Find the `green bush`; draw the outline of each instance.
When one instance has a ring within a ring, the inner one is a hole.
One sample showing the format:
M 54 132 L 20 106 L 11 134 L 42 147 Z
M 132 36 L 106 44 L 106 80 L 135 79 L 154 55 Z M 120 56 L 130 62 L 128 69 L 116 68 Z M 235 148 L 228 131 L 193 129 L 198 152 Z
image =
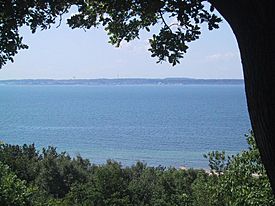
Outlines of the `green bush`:
M 25 206 L 32 205 L 30 199 L 31 201 L 31 196 L 33 192 L 32 188 L 27 187 L 25 181 L 20 180 L 9 168 L 6 164 L 5 166 L 1 161 L 0 164 L 0 205 L 7 206 Z
M 66 152 L 58 153 L 54 147 L 49 147 L 41 152 L 35 149 L 34 145 L 25 145 L 21 146 L 4 144 L 0 145 L 1 176 L 0 187 L 0 205 L 6 205 L 64 206 L 144 206 L 262 206 L 270 206 L 275 205 L 275 200 L 257 148 L 252 133 L 247 136 L 249 149 L 229 158 L 224 152 L 214 151 L 204 156 L 208 158 L 210 171 L 189 169 L 185 170 L 160 167 L 150 167 L 140 161 L 130 167 L 123 167 L 120 163 L 109 160 L 103 165 L 93 165 L 86 159 L 79 157 L 71 158 Z
M 275 200 L 263 165 L 261 161 L 259 151 L 256 146 L 256 145 L 252 131 L 250 134 L 246 136 L 249 146 L 248 150 L 242 152 L 234 156 L 226 158 L 224 152 L 212 152 L 208 154 L 210 169 L 211 174 L 207 177 L 200 176 L 193 184 L 194 195 L 196 203 L 198 205 L 203 202 L 205 206 L 209 205 L 232 205 L 236 206 L 240 205 L 245 206 L 270 206 L 275 205 Z

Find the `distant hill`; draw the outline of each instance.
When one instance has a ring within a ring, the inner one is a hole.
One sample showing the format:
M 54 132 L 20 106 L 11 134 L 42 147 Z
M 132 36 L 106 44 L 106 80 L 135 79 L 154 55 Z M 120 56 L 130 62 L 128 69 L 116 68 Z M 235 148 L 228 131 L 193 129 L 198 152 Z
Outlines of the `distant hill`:
M 43 79 L 34 79 L 12 80 L 0 80 L 0 85 L 225 85 L 223 84 L 230 85 L 235 85 L 244 84 L 244 81 L 241 79 L 202 79 L 180 78 L 173 78 L 157 79 L 135 78 L 125 78 L 121 79 L 71 79 L 65 80 Z

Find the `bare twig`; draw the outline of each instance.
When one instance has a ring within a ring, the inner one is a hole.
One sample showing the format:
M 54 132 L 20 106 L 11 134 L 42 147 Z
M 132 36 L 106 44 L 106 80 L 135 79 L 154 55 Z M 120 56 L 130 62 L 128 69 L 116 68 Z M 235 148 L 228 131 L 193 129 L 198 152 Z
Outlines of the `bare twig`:
M 62 21 L 62 17 L 63 13 L 59 15 L 59 24 L 55 27 L 58 28 L 61 26 Z
M 173 33 L 172 29 L 170 27 L 166 22 L 161 12 L 161 10 L 159 13 L 162 20 L 162 21 L 166 27 L 170 30 L 171 33 Z

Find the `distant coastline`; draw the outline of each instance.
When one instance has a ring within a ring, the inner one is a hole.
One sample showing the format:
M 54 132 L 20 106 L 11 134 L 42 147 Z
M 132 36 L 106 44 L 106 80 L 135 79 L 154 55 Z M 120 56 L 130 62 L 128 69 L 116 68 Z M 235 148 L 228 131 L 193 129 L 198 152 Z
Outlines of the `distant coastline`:
M 58 80 L 54 79 L 33 79 L 11 80 L 0 80 L 0 85 L 243 85 L 244 83 L 243 79 L 203 79 L 181 78 L 166 78 L 162 79 L 154 78 L 156 79 L 138 78 L 127 78 L 111 79 L 107 79 L 101 78 L 103 79 L 62 79 Z

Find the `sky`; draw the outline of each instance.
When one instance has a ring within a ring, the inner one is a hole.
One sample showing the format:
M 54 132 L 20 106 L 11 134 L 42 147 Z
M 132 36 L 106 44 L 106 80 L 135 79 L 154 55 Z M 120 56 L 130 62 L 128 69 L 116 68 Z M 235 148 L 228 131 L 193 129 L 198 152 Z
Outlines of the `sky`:
M 220 29 L 212 31 L 203 28 L 200 39 L 190 44 L 189 49 L 184 58 L 179 65 L 173 67 L 168 63 L 157 64 L 157 59 L 150 56 L 148 39 L 153 34 L 142 32 L 139 40 L 135 40 L 129 43 L 123 43 L 118 49 L 108 43 L 108 37 L 106 33 L 102 28 L 89 30 L 77 29 L 73 30 L 68 27 L 64 21 L 59 28 L 52 27 L 50 30 L 42 31 L 33 34 L 26 28 L 21 29 L 21 33 L 24 38 L 24 42 L 29 45 L 29 49 L 20 51 L 14 58 L 15 62 L 9 63 L 0 70 L 0 79 L 85 79 L 108 78 L 153 78 L 184 77 L 206 79 L 242 79 L 243 75 L 239 53 L 236 40 L 225 19 L 220 25 Z

